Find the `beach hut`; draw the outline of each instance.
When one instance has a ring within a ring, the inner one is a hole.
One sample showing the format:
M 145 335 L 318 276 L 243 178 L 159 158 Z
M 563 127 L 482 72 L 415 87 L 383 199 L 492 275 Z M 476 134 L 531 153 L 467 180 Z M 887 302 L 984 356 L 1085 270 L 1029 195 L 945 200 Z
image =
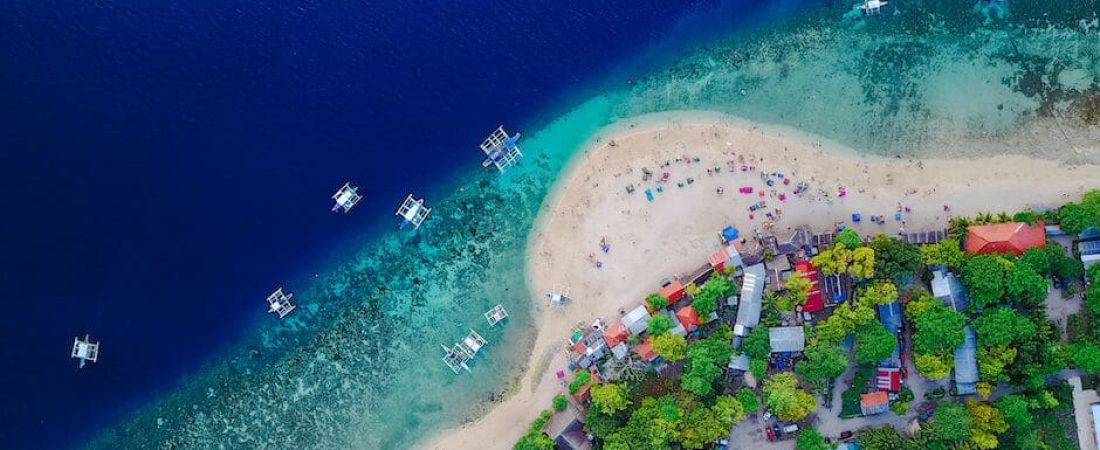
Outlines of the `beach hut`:
M 625 315 L 622 320 L 622 324 L 630 334 L 638 335 L 646 331 L 648 326 L 648 322 L 651 316 L 645 305 L 639 306 Z
M 662 285 L 658 293 L 669 300 L 670 304 L 674 303 L 682 299 L 685 293 L 685 289 L 682 283 L 677 280 L 672 280 L 670 281 L 666 280 Z
M 862 415 L 866 416 L 884 413 L 889 410 L 889 397 L 887 391 L 875 391 L 877 392 L 862 394 L 860 398 L 860 405 Z
M 269 308 L 268 312 L 277 314 L 280 319 L 284 318 L 293 311 L 297 307 L 290 302 L 294 295 L 293 293 L 285 293 L 281 287 L 268 296 L 266 300 L 269 304 Z
M 361 200 L 362 196 L 357 192 L 358 188 L 353 186 L 346 182 L 332 197 L 335 203 L 332 209 L 333 213 L 343 209 L 344 214 L 348 212 Z
M 694 331 L 701 325 L 697 312 L 693 306 L 688 305 L 677 310 L 676 317 L 679 323 L 689 332 Z
M 729 260 L 729 253 L 725 248 L 721 248 L 713 253 L 708 257 L 708 261 L 712 269 L 716 271 L 720 271 L 724 270 L 726 262 Z
M 403 228 L 410 226 L 414 229 L 418 229 L 422 222 L 426 219 L 432 209 L 425 207 L 423 199 L 415 199 L 410 193 L 394 214 L 403 219 L 401 226 Z
M 899 368 L 878 368 L 876 372 L 876 385 L 880 390 L 892 392 L 898 392 L 900 389 L 900 382 L 901 380 Z
M 583 335 L 579 339 L 573 338 L 574 343 L 572 348 L 578 355 L 576 362 L 581 368 L 587 368 L 600 359 L 605 355 L 608 347 L 607 344 L 599 330 L 593 330 L 588 333 Z
M 86 334 L 84 338 L 75 337 L 71 353 L 71 358 L 80 360 L 79 367 L 83 368 L 87 362 L 97 362 L 100 343 L 90 341 L 90 335 Z
M 504 130 L 503 126 L 498 126 L 498 128 L 493 132 L 481 143 L 480 148 L 487 158 L 482 162 L 483 167 L 495 166 L 502 173 L 516 164 L 518 158 L 522 157 L 521 151 L 517 144 L 521 134 L 517 133 L 511 136 Z
M 977 393 L 976 384 L 979 380 L 979 372 L 977 362 L 976 336 L 972 328 L 969 325 L 964 328 L 964 342 L 954 353 L 955 359 L 954 376 L 956 387 L 957 395 L 968 395 Z
M 488 322 L 491 327 L 504 320 L 508 317 L 508 314 L 504 307 L 500 304 L 498 304 L 485 313 L 484 316 Z
M 688 331 L 686 327 L 681 323 L 678 317 L 675 312 L 671 311 L 667 311 L 667 315 L 675 326 L 667 332 L 676 336 L 686 337 Z
M 820 276 L 818 270 L 807 260 L 795 262 L 794 269 L 805 279 L 811 283 L 810 291 L 803 306 L 803 311 L 810 312 L 817 312 L 824 309 L 824 301 L 821 290 Z
M 746 336 L 752 327 L 756 326 L 759 322 L 761 311 L 765 275 L 763 264 L 757 264 L 746 267 L 742 285 L 740 299 L 734 329 L 734 335 L 742 337 Z
M 803 327 L 799 326 L 792 326 L 790 327 L 773 327 L 769 328 L 769 340 L 772 353 L 782 353 L 801 352 L 805 347 L 805 336 Z
M 970 254 L 1009 253 L 1019 255 L 1029 248 L 1044 248 L 1046 241 L 1045 227 L 1042 222 L 1031 225 L 1021 222 L 1010 222 L 997 224 L 974 226 L 968 227 L 965 245 L 965 251 Z

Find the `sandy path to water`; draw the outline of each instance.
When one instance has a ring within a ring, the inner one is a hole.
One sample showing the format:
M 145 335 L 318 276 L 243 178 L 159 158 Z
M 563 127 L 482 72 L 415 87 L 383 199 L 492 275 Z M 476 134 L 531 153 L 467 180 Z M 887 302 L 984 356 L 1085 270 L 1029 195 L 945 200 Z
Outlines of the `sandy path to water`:
M 660 279 L 687 273 L 707 262 L 707 256 L 718 247 L 718 231 L 731 224 L 747 235 L 764 223 L 762 212 L 750 221 L 748 206 L 764 199 L 770 212 L 783 211 L 774 228 L 781 237 L 790 226 L 809 225 L 817 232 L 825 231 L 859 211 L 865 220 L 854 227 L 864 234 L 941 229 L 946 226 L 945 203 L 953 214 L 971 215 L 980 211 L 996 212 L 1057 206 L 1087 190 L 1100 187 L 1100 165 L 1064 166 L 1055 161 L 1016 156 L 954 160 L 931 159 L 917 160 L 883 158 L 858 154 L 839 145 L 786 128 L 757 125 L 730 116 L 691 112 L 650 115 L 619 122 L 600 133 L 563 173 L 544 206 L 528 245 L 527 278 L 539 331 L 529 364 L 513 395 L 490 410 L 486 416 L 463 427 L 444 431 L 422 447 L 434 449 L 509 449 L 562 389 L 553 373 L 566 367 L 565 342 L 572 326 L 601 317 L 614 324 L 621 308 L 638 306 L 646 294 L 656 291 Z M 660 178 L 666 171 L 671 179 L 653 202 L 646 201 L 643 190 L 656 184 L 641 182 L 643 166 Z M 544 293 L 565 288 L 575 301 L 564 308 L 548 306 Z M 759 171 L 783 172 L 792 184 L 766 188 L 759 175 Z M 799 197 L 791 193 L 799 180 L 810 183 L 810 193 Z M 912 210 L 898 223 L 892 218 L 899 205 Z M 886 225 L 869 224 L 870 215 L 887 215 Z M 600 251 L 600 240 L 605 238 L 612 248 L 606 255 Z M 752 196 L 737 193 L 742 185 L 755 188 Z M 848 195 L 837 199 L 839 187 L 844 187 Z M 630 183 L 637 188 L 632 195 L 625 190 Z M 691 176 L 695 183 L 676 186 Z M 756 167 L 742 173 L 741 165 Z M 708 174 L 717 165 L 722 171 Z M 766 198 L 757 196 L 765 188 Z M 594 260 L 603 262 L 597 270 Z

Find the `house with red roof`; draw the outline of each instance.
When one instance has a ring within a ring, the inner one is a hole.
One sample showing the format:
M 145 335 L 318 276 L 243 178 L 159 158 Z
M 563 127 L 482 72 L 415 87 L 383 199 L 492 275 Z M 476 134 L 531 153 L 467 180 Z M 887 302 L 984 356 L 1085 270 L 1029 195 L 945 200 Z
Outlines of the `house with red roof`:
M 860 401 L 861 413 L 865 416 L 883 413 L 889 410 L 889 400 L 888 393 L 882 390 L 871 393 L 861 394 Z
M 881 367 L 877 369 L 876 378 L 876 386 L 881 390 L 892 392 L 898 392 L 900 389 L 901 377 L 900 368 L 885 368 Z
M 795 270 L 805 279 L 810 281 L 811 287 L 805 303 L 803 305 L 803 311 L 812 312 L 820 311 L 824 309 L 824 304 L 818 270 L 814 267 L 810 261 L 797 261 L 794 266 Z
M 660 288 L 658 294 L 669 300 L 670 304 L 677 302 L 684 297 L 685 289 L 682 283 L 677 280 L 672 280 Z
M 648 338 L 643 342 L 634 347 L 634 351 L 646 362 L 650 362 L 656 357 L 656 353 L 653 351 L 652 346 L 651 340 Z
M 685 329 L 690 332 L 696 330 L 701 324 L 697 312 L 693 306 L 688 305 L 677 310 L 676 317 Z
M 1040 222 L 1030 226 L 1022 222 L 1005 223 L 975 226 L 968 227 L 968 232 L 964 247 L 966 252 L 970 254 L 1008 253 L 1016 255 L 1022 254 L 1026 250 L 1030 248 L 1044 248 L 1046 241 L 1046 234 L 1044 224 Z

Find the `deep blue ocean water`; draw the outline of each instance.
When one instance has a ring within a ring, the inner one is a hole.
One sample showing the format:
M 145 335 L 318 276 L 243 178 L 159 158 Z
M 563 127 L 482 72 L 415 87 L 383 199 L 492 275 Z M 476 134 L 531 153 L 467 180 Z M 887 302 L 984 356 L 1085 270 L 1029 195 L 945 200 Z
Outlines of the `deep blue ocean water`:
M 45 2 L 9 2 L 0 12 L 0 190 L 6 198 L 0 228 L 0 284 L 4 307 L 0 322 L 0 448 L 61 448 L 83 439 L 171 388 L 265 317 L 263 297 L 276 286 L 306 279 L 342 254 L 340 245 L 390 228 L 392 210 L 406 193 L 430 194 L 444 190 L 457 175 L 480 169 L 477 142 L 500 122 L 519 132 L 542 123 L 584 96 L 621 83 L 697 44 L 725 35 L 754 14 L 782 15 L 817 2 L 613 1 L 496 2 L 492 1 L 290 2 Z M 89 333 L 103 342 L 101 361 L 81 371 L 68 356 L 72 336 Z M 329 213 L 331 191 L 350 179 L 368 193 L 349 216 Z

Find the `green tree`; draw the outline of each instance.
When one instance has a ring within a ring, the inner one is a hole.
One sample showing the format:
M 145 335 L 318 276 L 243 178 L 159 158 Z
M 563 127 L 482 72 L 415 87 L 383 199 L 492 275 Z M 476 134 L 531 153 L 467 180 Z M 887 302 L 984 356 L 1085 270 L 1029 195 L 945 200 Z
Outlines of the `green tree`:
M 984 402 L 980 402 L 970 398 L 966 403 L 966 408 L 970 419 L 969 434 L 970 442 L 980 449 L 996 449 L 999 443 L 997 436 L 1005 432 L 1009 427 L 997 409 Z
M 1092 281 L 1088 287 L 1084 295 L 1085 297 L 1084 302 L 1086 307 L 1095 314 L 1100 314 L 1100 280 Z M 1097 264 L 1092 267 L 1100 267 L 1100 264 Z
M 580 391 L 580 389 L 587 385 L 591 382 L 591 374 L 586 371 L 582 371 L 576 373 L 574 380 L 569 384 L 568 389 L 570 394 L 575 394 Z
M 854 277 L 860 279 L 869 279 L 874 276 L 875 260 L 875 253 L 873 249 L 866 247 L 860 247 L 852 251 L 852 260 L 849 269 L 849 273 Z
M 794 311 L 797 306 L 804 304 L 811 290 L 812 286 L 811 282 L 802 276 L 800 272 L 794 272 L 784 284 L 785 291 L 784 294 L 778 297 L 776 304 L 780 311 L 789 312 Z
M 1020 395 L 1007 395 L 997 400 L 996 406 L 1004 420 L 1008 425 L 1012 433 L 1015 437 L 1014 441 L 1016 448 L 1023 450 L 1036 450 L 1040 448 L 1039 439 L 1033 424 L 1032 415 L 1028 408 L 1029 401 Z
M 1029 248 L 1022 253 L 1016 263 L 1026 265 L 1030 267 L 1036 272 L 1043 275 L 1049 275 L 1051 270 L 1051 260 L 1050 256 L 1046 250 L 1037 248 Z
M 796 442 L 796 450 L 830 450 L 832 447 L 826 444 L 823 437 L 819 432 L 812 428 L 806 428 L 799 433 Z
M 962 276 L 962 282 L 966 285 L 971 299 L 976 306 L 982 307 L 1000 302 L 1005 293 L 1005 279 L 1007 266 L 1012 264 L 997 255 L 979 255 L 968 258 L 963 265 Z
M 544 410 L 540 415 L 530 426 L 527 433 L 513 446 L 513 450 L 554 450 L 554 443 L 551 438 L 540 430 L 551 417 L 553 413 L 548 410 Z
M 1036 306 L 1042 303 L 1045 299 L 1048 286 L 1048 281 L 1036 272 L 1030 266 L 1023 264 L 1014 264 L 1008 269 L 1006 279 L 1006 292 L 1010 298 L 1029 306 Z
M 552 403 L 553 409 L 556 411 L 561 411 L 565 410 L 568 405 L 568 399 L 563 395 L 558 394 L 554 397 Z
M 874 363 L 878 363 L 891 356 L 897 344 L 896 338 L 892 335 L 879 323 L 871 323 L 858 328 L 856 332 L 856 361 L 861 364 Z
M 863 246 L 863 240 L 855 230 L 849 228 L 841 231 L 836 238 L 836 242 L 844 245 L 845 248 L 851 249 L 855 249 Z
M 1073 366 L 1090 373 L 1100 372 L 1100 346 L 1092 343 L 1080 343 L 1071 345 L 1072 351 L 1072 362 Z
M 759 403 L 755 392 L 748 388 L 741 387 L 736 394 L 736 398 L 742 405 L 742 409 L 745 414 L 752 414 L 757 412 L 759 408 Z
M 1046 251 L 1051 264 L 1051 274 L 1059 278 L 1068 279 L 1072 279 L 1081 278 L 1084 274 L 1084 269 L 1081 261 L 1066 254 L 1066 249 L 1060 244 L 1054 241 L 1048 241 L 1043 249 Z
M 842 374 L 846 369 L 849 363 L 848 356 L 843 349 L 836 345 L 815 340 L 804 351 L 805 359 L 797 363 L 796 370 L 807 383 L 818 384 L 824 381 L 834 379 Z
M 719 396 L 716 400 L 715 404 L 713 408 L 718 418 L 726 425 L 725 428 L 727 430 L 735 423 L 740 421 L 745 418 L 746 413 L 743 405 L 738 398 L 731 396 Z
M 775 414 L 780 420 L 791 421 L 801 420 L 816 408 L 816 402 L 812 395 L 797 388 L 798 381 L 792 372 L 782 372 L 772 376 L 764 381 L 764 403 L 767 409 Z
M 593 406 L 605 414 L 612 414 L 625 409 L 629 406 L 629 402 L 625 388 L 620 384 L 612 383 L 594 385 L 591 389 L 591 399 Z
M 941 440 L 951 442 L 957 442 L 969 439 L 970 429 L 970 416 L 967 408 L 960 404 L 951 402 L 939 402 L 936 412 L 931 421 L 931 434 Z
M 949 375 L 953 365 L 953 357 L 942 357 L 932 354 L 915 353 L 913 361 L 915 368 L 926 378 L 933 380 L 943 379 Z
M 958 239 L 945 239 L 936 244 L 920 246 L 920 252 L 922 260 L 925 265 L 936 266 L 945 266 L 955 269 L 961 268 L 965 257 Z
M 916 331 L 912 334 L 913 352 L 944 356 L 952 353 L 965 341 L 965 318 L 960 314 L 945 306 L 937 300 L 927 295 L 917 295 L 907 304 L 905 309 L 906 315 L 914 324 Z
M 729 426 L 718 415 L 713 408 L 699 408 L 687 412 L 684 419 L 680 422 L 679 437 L 680 444 L 686 449 L 700 449 L 729 433 Z
M 768 327 L 759 326 L 752 329 L 742 342 L 742 347 L 745 354 L 754 359 L 764 359 L 768 357 L 772 351 L 770 345 L 770 333 Z
M 756 379 L 762 379 L 766 372 L 767 366 L 765 361 L 761 359 L 752 359 L 750 362 L 750 371 Z
M 659 336 L 666 333 L 675 327 L 675 326 L 671 318 L 666 314 L 658 313 L 649 319 L 647 330 L 651 337 Z
M 721 276 L 716 273 L 704 283 L 699 292 L 694 298 L 692 304 L 699 316 L 705 317 L 717 309 L 717 302 L 719 298 L 723 298 L 733 294 L 735 289 L 732 283 L 727 279 Z
M 650 310 L 656 311 L 666 307 L 669 305 L 669 299 L 657 293 L 652 293 L 646 296 L 645 300 L 648 305 Z
M 1072 202 L 1069 202 L 1061 207 L 1058 212 L 1060 225 L 1061 229 L 1068 234 L 1076 234 L 1089 227 L 1096 226 L 1099 222 L 1097 212 L 1084 205 Z
M 890 282 L 879 282 L 866 287 L 861 292 L 861 298 L 873 305 L 886 305 L 897 301 L 898 297 L 898 291 L 895 285 Z
M 973 321 L 972 326 L 977 336 L 979 343 L 984 346 L 992 346 L 1007 345 L 1018 340 L 1025 340 L 1033 337 L 1036 332 L 1036 327 L 1030 320 L 1010 308 L 1004 307 L 986 309 L 978 318 Z
M 858 436 L 861 449 L 870 450 L 910 450 L 913 446 L 890 425 L 886 425 L 878 428 L 871 428 L 860 431 Z
M 1001 345 L 991 347 L 983 346 L 978 349 L 977 356 L 977 360 L 981 379 L 992 382 L 1005 380 L 1007 377 L 1004 373 L 1005 368 L 1014 361 L 1017 355 L 1017 349 Z
M 728 363 L 732 352 L 729 342 L 732 338 L 732 333 L 727 326 L 723 326 L 706 338 L 696 341 L 689 346 L 687 352 L 688 359 L 681 377 L 681 386 L 684 390 L 700 396 L 712 394 L 714 381 Z
M 839 283 L 839 275 L 849 273 L 849 268 L 852 256 L 852 251 L 847 248 L 842 244 L 838 243 L 831 248 L 821 251 L 818 255 L 814 256 L 811 262 L 824 276 L 835 276 Z
M 879 233 L 871 240 L 869 247 L 875 251 L 875 271 L 876 278 L 884 280 L 897 280 L 903 276 L 914 274 L 920 267 L 922 263 L 920 249 L 915 245 L 904 242 Z
M 681 336 L 664 333 L 651 338 L 653 352 L 671 362 L 676 362 L 682 360 L 686 357 L 687 344 L 685 338 Z

